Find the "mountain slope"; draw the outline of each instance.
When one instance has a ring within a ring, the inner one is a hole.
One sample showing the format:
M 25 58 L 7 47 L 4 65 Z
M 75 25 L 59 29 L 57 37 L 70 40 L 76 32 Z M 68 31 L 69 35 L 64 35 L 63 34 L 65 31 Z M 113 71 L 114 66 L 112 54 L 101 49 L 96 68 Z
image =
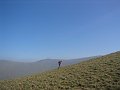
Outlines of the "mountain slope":
M 45 72 L 41 74 L 30 76 L 23 78 L 12 80 L 10 80 L 0 81 L 0 90 L 120 90 L 120 52 L 116 52 L 99 58 L 88 60 L 90 61 L 85 61 L 78 64 L 65 67 L 51 71 Z
M 11 79 L 24 76 L 31 75 L 37 73 L 43 72 L 45 71 L 54 69 L 58 67 L 58 63 L 56 63 L 60 60 L 58 59 L 44 59 L 46 60 L 41 60 L 36 62 L 26 63 L 20 62 L 8 61 L 4 60 L 0 60 L 0 80 Z M 62 66 L 70 65 L 78 63 L 81 61 L 86 60 L 93 58 L 96 58 L 94 57 L 89 57 L 85 58 L 77 59 L 67 60 L 63 60 Z

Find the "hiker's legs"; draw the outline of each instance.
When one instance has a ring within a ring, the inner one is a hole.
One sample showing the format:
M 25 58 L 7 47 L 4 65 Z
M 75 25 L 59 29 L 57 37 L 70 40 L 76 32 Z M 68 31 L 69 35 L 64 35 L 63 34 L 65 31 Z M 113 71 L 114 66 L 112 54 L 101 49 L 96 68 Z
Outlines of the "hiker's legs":
M 59 64 L 59 68 L 61 65 L 62 64 Z
M 58 68 L 59 70 L 60 67 L 60 63 Z

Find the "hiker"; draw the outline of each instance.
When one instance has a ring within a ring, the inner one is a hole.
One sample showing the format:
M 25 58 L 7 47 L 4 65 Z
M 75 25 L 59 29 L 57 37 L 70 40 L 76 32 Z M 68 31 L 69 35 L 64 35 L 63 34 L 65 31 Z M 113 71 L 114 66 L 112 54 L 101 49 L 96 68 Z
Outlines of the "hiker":
M 57 68 L 60 68 L 62 61 L 58 61 L 58 62 L 59 67 Z

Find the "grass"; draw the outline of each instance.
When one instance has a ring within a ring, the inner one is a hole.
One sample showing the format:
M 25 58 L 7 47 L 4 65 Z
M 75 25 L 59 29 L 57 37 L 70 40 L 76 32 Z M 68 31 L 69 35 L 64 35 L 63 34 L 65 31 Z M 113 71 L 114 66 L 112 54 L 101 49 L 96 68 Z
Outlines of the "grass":
M 78 64 L 72 65 L 58 69 L 57 69 L 39 74 L 26 77 L 13 80 L 6 80 L 0 81 L 0 90 L 120 90 L 120 52 L 116 52 L 108 55 L 103 56 L 99 58 L 88 60 L 90 61 L 85 61 Z

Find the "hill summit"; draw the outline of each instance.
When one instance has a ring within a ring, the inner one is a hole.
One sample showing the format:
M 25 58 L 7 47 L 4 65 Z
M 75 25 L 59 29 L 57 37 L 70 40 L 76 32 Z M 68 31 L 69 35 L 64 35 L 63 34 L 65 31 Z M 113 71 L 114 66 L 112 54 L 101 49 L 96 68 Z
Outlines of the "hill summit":
M 0 81 L 0 90 L 120 90 L 120 51 L 118 52 L 112 53 L 104 56 L 93 59 L 87 60 L 89 61 L 84 61 L 74 65 L 71 65 L 50 71 L 39 74 L 17 79 L 13 80 L 6 80 Z

